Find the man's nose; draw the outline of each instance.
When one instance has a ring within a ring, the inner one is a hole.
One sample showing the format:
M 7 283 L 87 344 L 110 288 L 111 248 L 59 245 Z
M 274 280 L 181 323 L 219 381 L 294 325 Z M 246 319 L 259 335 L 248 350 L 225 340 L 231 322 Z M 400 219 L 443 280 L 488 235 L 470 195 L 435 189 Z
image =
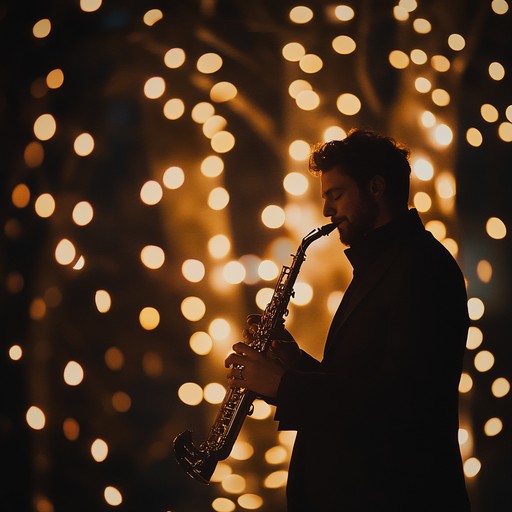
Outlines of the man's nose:
M 331 204 L 330 204 L 328 200 L 324 201 L 323 210 L 323 215 L 326 217 L 332 217 L 330 216 L 334 215 L 335 211 Z

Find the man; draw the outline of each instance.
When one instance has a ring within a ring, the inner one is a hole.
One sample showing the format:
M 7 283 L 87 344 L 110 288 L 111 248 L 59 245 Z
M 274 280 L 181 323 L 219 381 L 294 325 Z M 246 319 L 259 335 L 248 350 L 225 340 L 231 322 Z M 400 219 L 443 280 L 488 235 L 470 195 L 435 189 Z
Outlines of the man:
M 276 333 L 276 339 L 267 353 L 263 354 L 244 343 L 236 343 L 226 361 L 230 386 L 244 387 L 254 391 L 276 406 L 276 419 L 281 430 L 296 430 L 297 434 L 290 463 L 287 489 L 288 511 L 407 512 L 466 512 L 470 510 L 458 441 L 458 389 L 469 322 L 464 278 L 454 258 L 424 227 L 416 210 L 408 207 L 410 176 L 409 151 L 392 139 L 370 131 L 352 129 L 345 139 L 315 146 L 310 156 L 310 171 L 320 177 L 324 205 L 323 214 L 337 224 L 341 243 L 349 247 L 344 251 L 354 269 L 353 278 L 334 317 L 327 337 L 322 361 L 318 361 L 301 350 L 288 332 Z M 245 339 L 249 342 L 258 317 L 251 314 Z M 243 365 L 241 372 L 231 365 Z

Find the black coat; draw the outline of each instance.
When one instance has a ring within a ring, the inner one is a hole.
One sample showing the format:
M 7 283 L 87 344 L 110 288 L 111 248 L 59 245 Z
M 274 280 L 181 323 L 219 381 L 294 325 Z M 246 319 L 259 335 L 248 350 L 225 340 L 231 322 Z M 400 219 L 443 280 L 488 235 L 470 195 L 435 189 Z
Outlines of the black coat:
M 333 320 L 321 363 L 303 352 L 299 368 L 285 372 L 278 391 L 276 415 L 280 430 L 298 430 L 290 465 L 287 491 L 289 511 L 406 512 L 466 512 L 470 510 L 466 491 L 458 442 L 458 389 L 469 322 L 464 278 L 454 258 L 424 227 L 416 210 L 409 210 L 407 214 L 376 230 L 345 252 L 354 267 L 354 277 Z

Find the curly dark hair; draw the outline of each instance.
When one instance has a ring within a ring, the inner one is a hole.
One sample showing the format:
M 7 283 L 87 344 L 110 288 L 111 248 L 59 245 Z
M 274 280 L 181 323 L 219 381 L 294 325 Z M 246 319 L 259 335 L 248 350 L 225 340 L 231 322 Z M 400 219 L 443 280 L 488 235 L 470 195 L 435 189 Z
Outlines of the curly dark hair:
M 345 139 L 316 144 L 312 146 L 309 161 L 309 172 L 316 176 L 329 171 L 333 168 L 339 166 L 344 173 L 352 177 L 361 188 L 374 176 L 379 175 L 385 179 L 387 193 L 391 204 L 398 206 L 408 203 L 409 195 L 411 169 L 409 160 L 410 152 L 408 148 L 394 139 L 380 134 L 372 130 L 352 128 Z

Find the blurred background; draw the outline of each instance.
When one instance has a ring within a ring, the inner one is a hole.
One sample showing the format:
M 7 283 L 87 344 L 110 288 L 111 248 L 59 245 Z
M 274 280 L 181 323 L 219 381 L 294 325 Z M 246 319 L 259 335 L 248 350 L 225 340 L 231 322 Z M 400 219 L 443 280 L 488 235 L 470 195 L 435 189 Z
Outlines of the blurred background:
M 460 446 L 474 512 L 510 511 L 512 501 L 511 382 L 512 355 L 509 326 L 511 307 L 512 49 L 510 4 L 504 0 L 375 0 L 347 1 L 187 0 L 180 1 L 56 0 L 33 3 L 3 2 L 0 8 L 1 59 L 1 299 L 2 476 L 0 506 L 2 512 L 118 511 L 283 511 L 288 462 L 295 432 L 277 433 L 272 407 L 256 400 L 254 414 L 247 418 L 230 457 L 219 464 L 209 486 L 191 480 L 177 464 L 172 451 L 173 437 L 189 428 L 198 447 L 205 439 L 225 394 L 224 359 L 240 336 L 247 313 L 261 312 L 270 299 L 280 271 L 308 232 L 323 224 L 318 181 L 306 172 L 310 144 L 343 137 L 351 127 L 372 127 L 409 145 L 413 170 L 411 200 L 427 226 L 456 257 L 466 276 L 471 320 L 464 371 L 460 384 Z M 329 323 L 352 273 L 336 235 L 318 240 L 308 249 L 285 324 L 307 351 L 320 358 Z M 329 446 L 319 440 L 319 451 L 329 456 Z

